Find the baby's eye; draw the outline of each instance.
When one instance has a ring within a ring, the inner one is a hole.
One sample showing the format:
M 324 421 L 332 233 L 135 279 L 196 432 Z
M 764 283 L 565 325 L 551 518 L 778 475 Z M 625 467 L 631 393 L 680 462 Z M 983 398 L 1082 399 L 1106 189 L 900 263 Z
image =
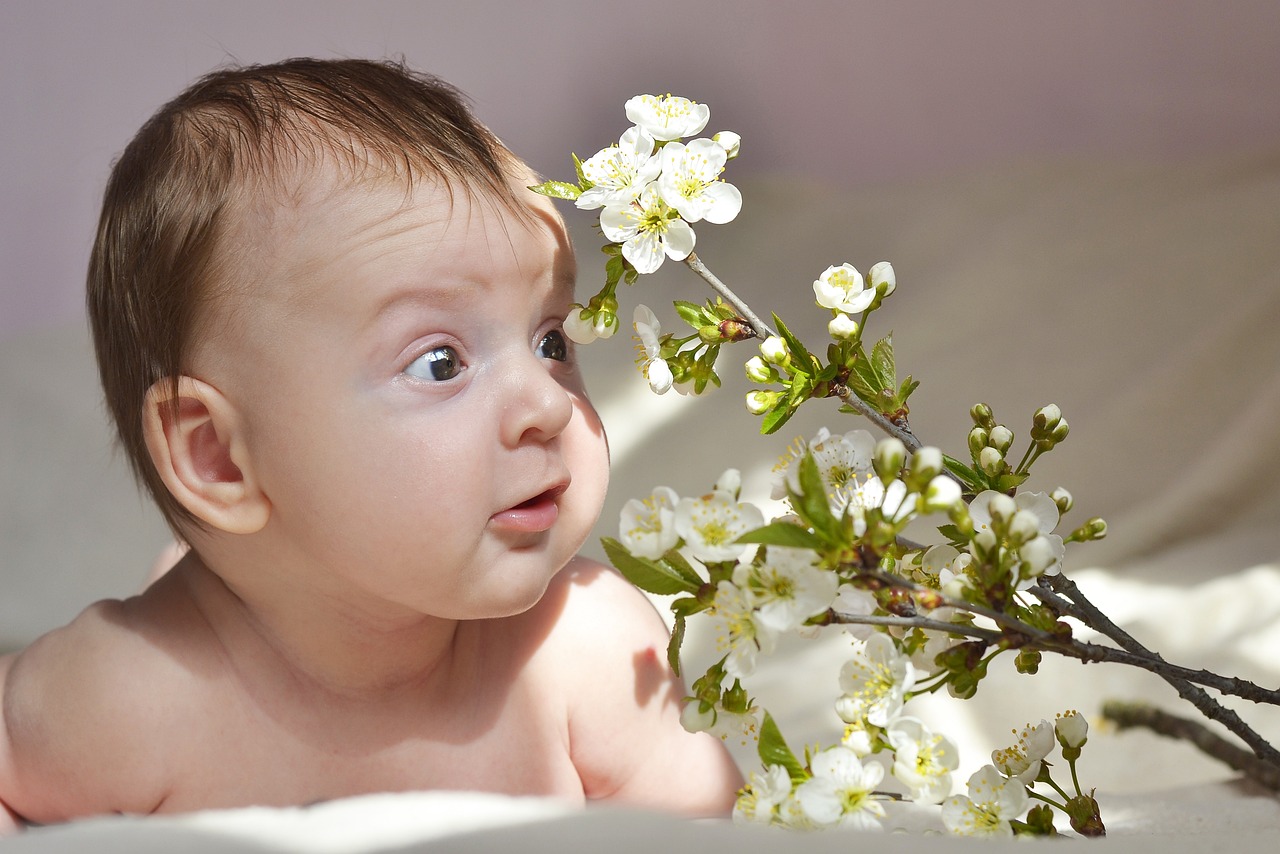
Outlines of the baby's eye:
M 537 353 L 541 357 L 563 362 L 569 361 L 569 348 L 562 331 L 557 329 L 548 332 L 540 341 L 537 348 Z
M 431 350 L 418 357 L 405 368 L 405 373 L 418 378 L 435 381 L 444 381 L 454 378 L 461 372 L 462 366 L 460 358 L 453 347 L 443 346 Z

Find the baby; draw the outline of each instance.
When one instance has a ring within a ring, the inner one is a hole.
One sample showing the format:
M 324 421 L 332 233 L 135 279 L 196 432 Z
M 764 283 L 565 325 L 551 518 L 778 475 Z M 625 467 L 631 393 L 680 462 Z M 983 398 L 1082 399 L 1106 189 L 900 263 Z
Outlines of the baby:
M 602 506 L 608 470 L 606 440 L 561 327 L 572 298 L 576 268 L 565 228 L 547 200 L 525 189 L 536 179 L 440 81 L 379 62 L 295 60 L 216 73 L 198 82 L 145 124 L 113 169 L 90 266 L 88 304 L 106 399 L 134 469 L 190 552 L 139 597 L 93 604 L 72 623 L 0 663 L 4 724 L 0 733 L 0 821 L 46 823 L 105 813 L 159 813 L 249 805 L 294 805 L 376 791 L 454 789 L 615 802 L 699 814 L 728 813 L 741 778 L 718 740 L 679 726 L 680 685 L 665 663 L 666 628 L 645 599 L 611 571 L 576 556 Z

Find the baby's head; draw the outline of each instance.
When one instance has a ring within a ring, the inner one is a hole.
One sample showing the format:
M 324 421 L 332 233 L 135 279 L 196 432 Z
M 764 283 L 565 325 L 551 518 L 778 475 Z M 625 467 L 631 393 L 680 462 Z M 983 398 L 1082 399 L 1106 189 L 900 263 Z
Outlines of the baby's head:
M 390 62 L 301 60 L 216 72 L 199 81 L 149 120 L 121 156 L 109 181 L 88 277 L 88 306 L 106 399 L 131 464 L 174 529 L 184 534 L 209 527 L 252 530 L 263 515 L 219 516 L 218 501 L 239 502 L 246 488 L 291 524 L 304 527 L 304 497 L 316 496 L 312 524 L 325 525 L 326 479 L 346 480 L 356 518 L 366 494 L 382 484 L 402 503 L 440 470 L 397 484 L 396 443 L 425 442 L 413 452 L 428 456 L 447 440 L 429 441 L 469 393 L 470 437 L 479 440 L 492 420 L 492 441 L 513 446 L 563 430 L 571 410 L 584 413 L 600 435 L 574 370 L 562 369 L 560 324 L 572 293 L 573 263 L 563 229 L 548 203 L 522 188 L 532 181 L 526 167 L 468 112 L 456 89 Z M 475 513 L 529 509 L 543 490 L 559 501 L 567 473 L 524 450 L 497 465 L 488 494 Z M 533 337 L 533 362 L 503 350 L 505 375 L 482 364 L 507 344 L 484 341 L 455 341 L 454 329 L 480 317 L 497 279 L 532 286 L 500 328 Z M 476 378 L 513 376 L 533 365 L 542 370 L 509 387 L 484 387 Z M 573 400 L 563 405 L 539 378 L 550 366 L 552 378 Z M 395 512 L 372 501 L 366 529 Z M 185 444 L 188 460 L 171 460 L 164 445 Z M 583 497 L 598 510 L 603 480 Z M 280 459 L 308 454 L 311 462 L 288 468 Z M 214 485 L 190 493 L 185 478 Z M 297 538 L 325 539 L 320 527 Z M 377 482 L 350 482 L 366 470 Z M 544 423 L 519 425 L 523 412 Z

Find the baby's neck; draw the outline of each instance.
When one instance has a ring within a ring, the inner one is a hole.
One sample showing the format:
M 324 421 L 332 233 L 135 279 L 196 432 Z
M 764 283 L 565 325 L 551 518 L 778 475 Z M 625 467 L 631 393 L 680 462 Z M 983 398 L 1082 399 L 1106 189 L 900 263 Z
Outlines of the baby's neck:
M 184 584 L 221 643 L 232 664 L 243 678 L 294 681 L 299 690 L 312 691 L 335 698 L 362 701 L 406 694 L 417 694 L 448 683 L 458 644 L 458 622 L 419 614 L 373 615 L 310 590 L 235 585 L 213 571 L 192 550 L 174 570 L 171 581 Z

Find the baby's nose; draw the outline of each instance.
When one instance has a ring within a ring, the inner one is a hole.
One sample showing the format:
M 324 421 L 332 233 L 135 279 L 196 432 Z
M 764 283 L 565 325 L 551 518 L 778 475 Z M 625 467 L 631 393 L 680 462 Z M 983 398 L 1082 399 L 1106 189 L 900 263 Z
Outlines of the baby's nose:
M 508 390 L 503 406 L 503 439 L 513 447 L 528 441 L 544 442 L 559 436 L 567 426 L 573 414 L 573 404 L 568 392 L 536 357 L 532 357 L 533 365 L 512 372 L 506 385 Z

